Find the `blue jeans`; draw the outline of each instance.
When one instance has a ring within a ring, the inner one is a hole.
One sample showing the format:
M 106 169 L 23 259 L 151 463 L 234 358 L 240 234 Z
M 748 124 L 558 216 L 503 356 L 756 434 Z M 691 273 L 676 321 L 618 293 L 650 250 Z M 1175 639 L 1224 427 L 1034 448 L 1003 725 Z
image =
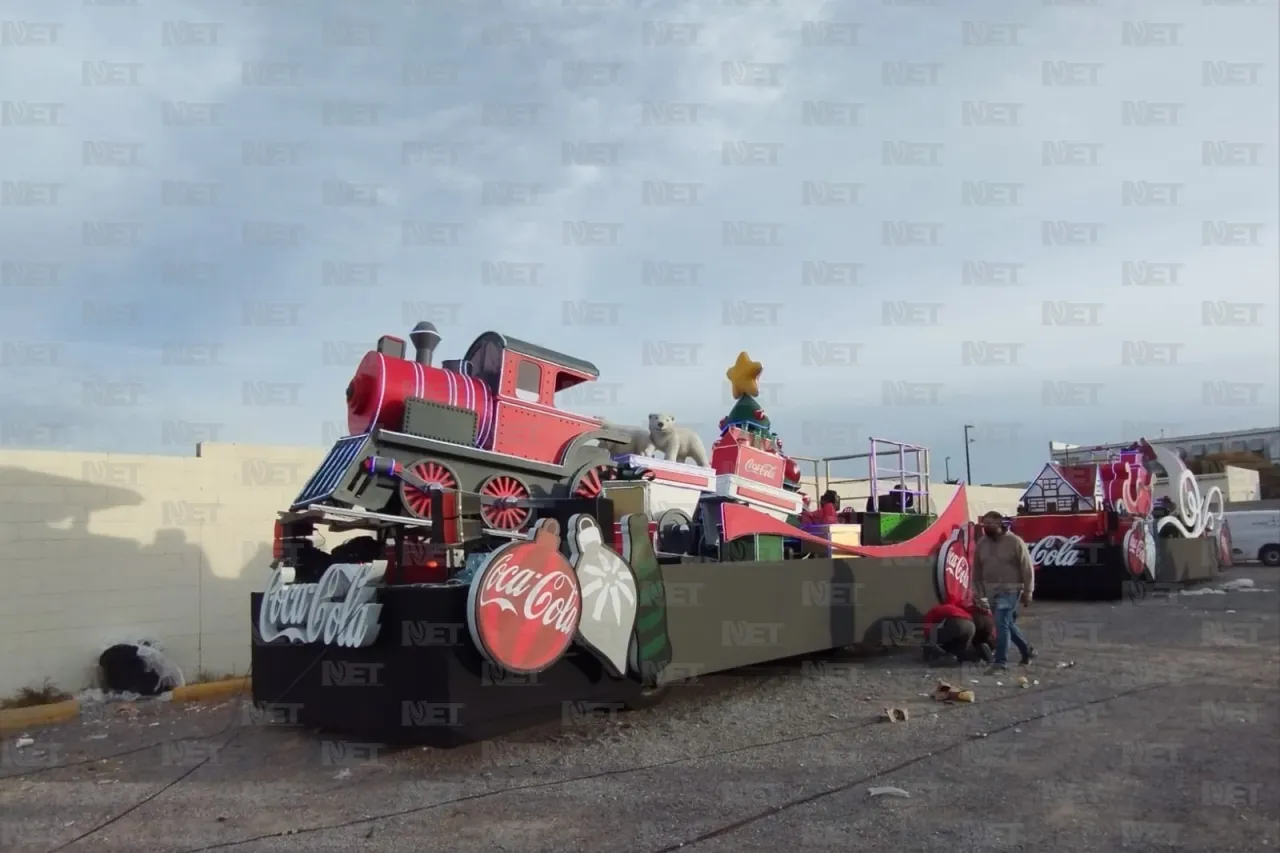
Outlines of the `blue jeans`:
M 1024 658 L 1030 657 L 1030 646 L 1014 621 L 1020 597 L 1019 592 L 1000 592 L 991 597 L 996 626 L 996 646 L 994 651 L 995 665 L 1007 665 L 1010 638 Z

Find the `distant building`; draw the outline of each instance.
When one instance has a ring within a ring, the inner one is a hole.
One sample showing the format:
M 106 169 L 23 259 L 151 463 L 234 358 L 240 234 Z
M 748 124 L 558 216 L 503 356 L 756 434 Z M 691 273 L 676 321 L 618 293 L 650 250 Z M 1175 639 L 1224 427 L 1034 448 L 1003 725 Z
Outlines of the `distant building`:
M 1275 427 L 1219 432 L 1185 436 L 1161 437 L 1146 437 L 1151 444 L 1174 448 L 1187 461 L 1211 454 L 1234 451 L 1241 451 L 1257 453 L 1266 457 L 1274 464 L 1280 464 L 1280 426 Z M 1060 463 L 1087 460 L 1095 453 L 1112 451 L 1116 452 L 1133 443 L 1129 441 L 1100 445 L 1078 445 L 1055 442 L 1050 442 L 1051 460 Z

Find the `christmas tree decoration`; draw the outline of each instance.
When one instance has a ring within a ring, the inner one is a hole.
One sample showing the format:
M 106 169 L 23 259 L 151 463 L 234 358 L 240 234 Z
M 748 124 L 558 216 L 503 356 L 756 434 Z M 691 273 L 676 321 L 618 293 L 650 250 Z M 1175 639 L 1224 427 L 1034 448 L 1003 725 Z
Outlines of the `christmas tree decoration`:
M 771 434 L 771 424 L 766 412 L 761 408 L 757 400 L 759 393 L 759 377 L 762 372 L 762 364 L 751 360 L 745 351 L 739 353 L 735 364 L 726 371 L 726 376 L 731 383 L 735 403 L 728 415 L 720 423 L 721 433 L 735 427 L 749 434 L 774 441 L 776 437 Z M 752 442 L 756 446 L 761 446 L 764 442 Z

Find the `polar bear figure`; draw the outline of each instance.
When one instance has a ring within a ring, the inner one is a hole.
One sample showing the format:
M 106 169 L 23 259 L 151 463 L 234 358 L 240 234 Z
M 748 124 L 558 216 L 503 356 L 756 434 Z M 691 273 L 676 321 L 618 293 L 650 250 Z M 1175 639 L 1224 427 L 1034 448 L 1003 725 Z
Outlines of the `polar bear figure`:
M 676 425 L 674 416 L 663 413 L 654 413 L 649 416 L 648 434 L 651 448 L 662 452 L 666 460 L 685 464 L 686 459 L 691 459 L 693 464 L 700 467 L 710 467 L 705 448 L 700 438 L 692 429 Z

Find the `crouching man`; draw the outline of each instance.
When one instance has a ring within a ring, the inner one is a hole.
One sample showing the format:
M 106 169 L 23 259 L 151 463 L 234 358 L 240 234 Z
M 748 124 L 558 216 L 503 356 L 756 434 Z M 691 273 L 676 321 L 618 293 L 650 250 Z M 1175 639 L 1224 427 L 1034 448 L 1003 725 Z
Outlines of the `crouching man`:
M 993 661 L 994 623 L 990 609 L 982 602 L 974 602 L 968 605 L 961 605 L 947 602 L 937 605 L 925 614 L 924 621 L 926 636 L 924 655 L 926 662 L 937 662 L 951 665 L 963 662 Z

